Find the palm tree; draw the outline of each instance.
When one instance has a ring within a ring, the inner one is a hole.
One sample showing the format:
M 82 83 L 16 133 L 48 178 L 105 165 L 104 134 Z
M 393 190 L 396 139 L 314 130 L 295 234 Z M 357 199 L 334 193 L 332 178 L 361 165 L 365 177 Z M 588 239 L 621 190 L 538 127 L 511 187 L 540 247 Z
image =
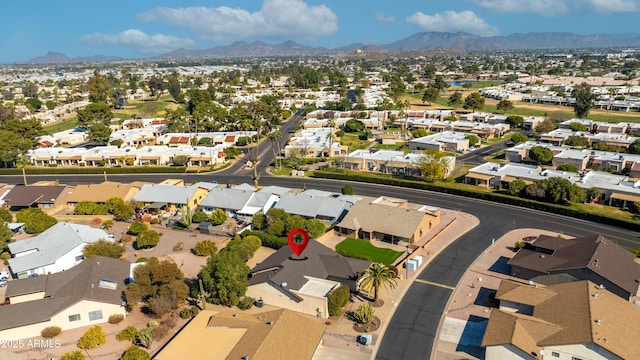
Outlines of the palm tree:
M 282 132 L 278 129 L 278 130 L 273 131 L 268 134 L 268 139 L 271 143 L 272 151 L 274 156 L 274 160 L 277 167 L 280 168 L 279 160 L 278 158 L 278 154 L 275 149 L 280 149 L 279 140 L 282 136 Z
M 330 131 L 327 135 L 327 139 L 329 143 L 329 151 L 328 156 L 329 160 L 331 159 L 333 142 L 335 138 L 334 132 L 335 128 L 335 122 L 333 118 L 330 118 L 327 123 L 327 125 Z
M 390 289 L 394 289 L 397 284 L 395 278 L 396 272 L 392 269 L 389 266 L 377 263 L 373 263 L 366 269 L 362 275 L 358 278 L 357 283 L 358 289 L 366 291 L 370 297 L 371 292 L 373 292 L 374 298 L 374 304 L 378 304 L 379 300 L 379 293 L 381 288 L 384 287 L 387 291 Z

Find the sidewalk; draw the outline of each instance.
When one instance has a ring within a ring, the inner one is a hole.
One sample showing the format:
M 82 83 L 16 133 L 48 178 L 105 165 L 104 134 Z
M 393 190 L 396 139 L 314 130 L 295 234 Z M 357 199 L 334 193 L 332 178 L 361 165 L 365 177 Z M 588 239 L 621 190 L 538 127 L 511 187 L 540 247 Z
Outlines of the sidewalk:
M 398 305 L 413 281 L 431 259 L 452 242 L 479 224 L 478 219 L 472 215 L 443 208 L 441 215 L 441 223 L 426 235 L 434 238 L 425 245 L 415 250 L 410 256 L 423 255 L 423 264 L 415 271 L 406 271 L 401 268 L 397 285 L 393 291 L 381 291 L 380 298 L 384 301 L 384 305 L 375 309 L 375 314 L 381 321 L 381 326 L 378 330 L 371 332 L 372 338 L 372 344 L 368 346 L 361 345 L 356 342 L 357 336 L 361 334 L 353 329 L 354 322 L 343 316 L 336 319 L 330 318 L 328 328 L 313 359 L 321 360 L 330 359 L 340 360 L 345 359 L 363 360 L 375 358 L 381 338 L 385 331 Z M 367 303 L 367 299 L 357 297 L 353 303 L 348 303 L 344 310 L 344 314 L 356 309 L 360 304 Z M 325 241 L 325 245 L 333 248 L 339 241 L 339 237 L 333 237 Z M 422 238 L 425 243 L 429 239 Z M 404 277 L 408 272 L 408 279 Z M 454 226 L 448 225 L 453 222 Z

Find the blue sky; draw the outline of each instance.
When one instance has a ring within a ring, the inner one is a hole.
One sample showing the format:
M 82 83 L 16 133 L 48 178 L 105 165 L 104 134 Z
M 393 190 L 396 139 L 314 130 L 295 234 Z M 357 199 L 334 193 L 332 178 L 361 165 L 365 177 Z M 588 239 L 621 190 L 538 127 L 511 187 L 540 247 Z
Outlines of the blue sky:
M 558 31 L 582 34 L 603 33 L 635 33 L 640 19 L 640 0 L 280 0 L 180 0 L 122 0 L 100 1 L 72 0 L 55 1 L 47 0 L 27 0 L 23 1 L 2 1 L 0 23 L 5 33 L 0 40 L 0 63 L 24 61 L 51 51 L 61 52 L 71 57 L 102 54 L 136 58 L 152 56 L 178 48 L 203 49 L 240 40 L 251 41 L 258 40 L 273 43 L 291 40 L 307 45 L 333 47 L 359 42 L 370 44 L 386 44 L 421 31 L 464 31 L 484 36 L 534 32 Z

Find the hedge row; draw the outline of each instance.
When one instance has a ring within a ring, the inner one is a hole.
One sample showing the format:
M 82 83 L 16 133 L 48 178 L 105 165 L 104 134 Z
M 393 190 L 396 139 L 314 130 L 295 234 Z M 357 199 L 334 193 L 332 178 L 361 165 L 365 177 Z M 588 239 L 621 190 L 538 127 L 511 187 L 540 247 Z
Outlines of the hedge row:
M 263 232 L 259 231 L 250 230 L 245 230 L 241 234 L 243 238 L 252 235 L 257 236 L 262 242 L 262 246 L 268 247 L 277 250 L 284 246 L 288 244 L 288 240 L 287 237 L 280 237 Z
M 57 168 L 56 167 L 30 168 L 25 169 L 26 175 L 68 174 L 102 174 L 105 172 L 108 174 L 128 174 L 151 173 L 185 173 L 186 169 L 184 166 L 180 167 L 169 166 L 165 167 L 159 166 L 145 166 L 141 167 L 79 167 Z M 17 168 L 2 168 L 0 171 L 0 175 L 22 175 L 22 170 Z
M 421 181 L 377 176 L 373 174 L 358 174 L 337 172 L 326 170 L 318 170 L 313 172 L 313 177 L 320 178 L 353 181 L 388 185 L 434 191 L 444 193 L 469 197 L 543 211 L 610 225 L 630 229 L 636 231 L 640 231 L 640 224 L 623 219 L 596 214 L 587 213 L 562 205 L 541 202 L 536 200 L 526 199 L 498 193 L 478 192 L 471 190 L 447 187 L 433 183 L 429 183 Z

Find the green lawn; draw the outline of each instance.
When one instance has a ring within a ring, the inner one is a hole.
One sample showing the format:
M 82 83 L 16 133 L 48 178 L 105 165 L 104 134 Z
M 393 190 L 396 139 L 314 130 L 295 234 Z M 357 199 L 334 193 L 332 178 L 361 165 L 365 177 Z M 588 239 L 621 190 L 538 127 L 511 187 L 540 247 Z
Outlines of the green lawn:
M 350 152 L 354 150 L 367 148 L 371 143 L 371 142 L 359 139 L 359 133 L 352 134 L 346 133 L 340 139 L 340 145 L 347 146 Z
M 396 251 L 386 248 L 379 248 L 371 244 L 369 241 L 360 239 L 348 238 L 336 245 L 336 251 L 340 253 L 341 252 L 366 256 L 372 259 L 371 261 L 388 265 L 393 263 L 398 257 L 404 253 L 403 251 Z
M 44 126 L 43 127 L 44 130 L 51 134 L 62 131 L 73 129 L 76 127 L 77 123 L 77 117 L 75 116 L 70 119 L 50 125 Z

